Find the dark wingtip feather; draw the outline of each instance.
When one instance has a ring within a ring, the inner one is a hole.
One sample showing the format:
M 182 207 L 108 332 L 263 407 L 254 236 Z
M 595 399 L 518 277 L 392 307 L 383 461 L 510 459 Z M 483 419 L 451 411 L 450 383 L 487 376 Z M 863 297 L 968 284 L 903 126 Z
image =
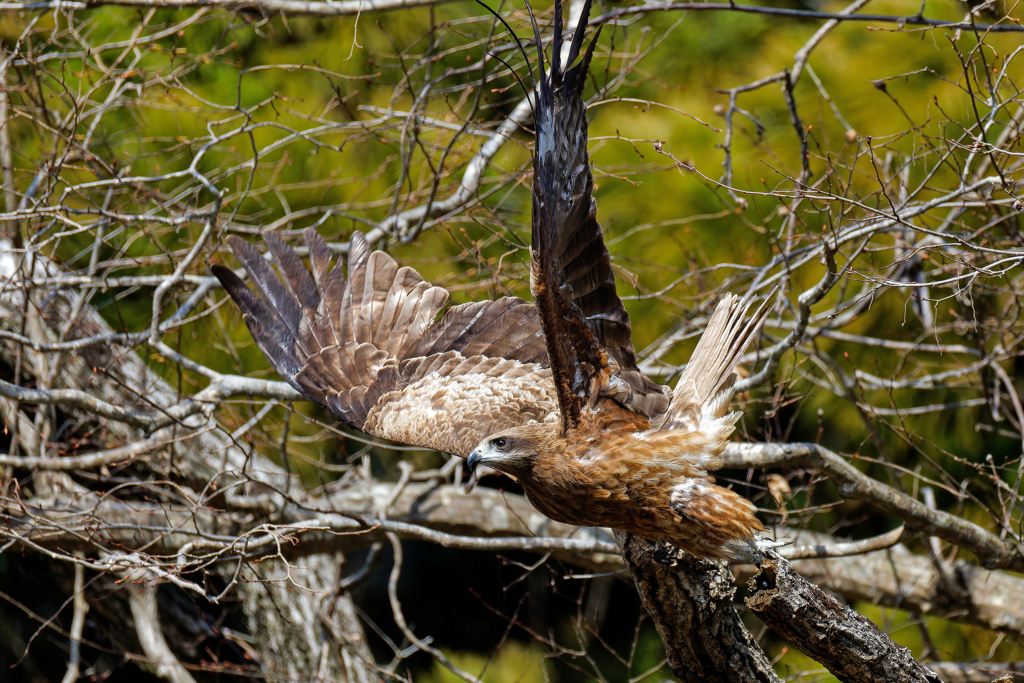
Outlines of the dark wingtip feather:
M 211 265 L 211 273 L 219 280 L 224 288 L 232 298 L 237 300 L 235 294 L 240 289 L 249 289 L 239 277 L 230 269 L 221 265 Z
M 578 56 L 584 40 L 586 27 L 587 27 L 592 0 L 585 0 L 580 19 L 575 30 L 566 65 L 570 68 Z M 586 72 L 586 67 L 583 67 L 582 71 Z
M 563 27 L 562 6 L 560 0 L 555 0 L 554 7 L 554 36 L 552 56 L 552 72 L 557 74 L 561 69 L 561 50 Z
M 245 315 L 260 317 L 272 315 L 266 303 L 229 268 L 219 265 L 212 265 L 211 272 L 220 281 L 225 290 Z
M 298 390 L 303 391 L 295 382 L 295 377 L 301 369 L 301 363 L 294 353 L 294 335 L 274 313 L 270 306 L 250 288 L 230 269 L 219 265 L 213 265 L 210 270 L 220 282 L 242 312 L 245 322 L 257 344 L 271 364 L 281 377 Z
M 582 84 L 586 77 L 601 31 L 601 26 L 598 27 L 585 53 L 580 65 L 580 69 L 581 77 L 578 83 Z
M 537 47 L 538 63 L 539 68 L 541 97 L 544 98 L 546 92 L 550 94 L 550 88 L 548 84 L 548 80 L 544 75 L 545 71 L 544 64 L 544 51 L 540 31 L 536 19 L 529 1 L 527 0 L 526 5 L 527 10 L 530 17 L 534 33 L 535 42 Z

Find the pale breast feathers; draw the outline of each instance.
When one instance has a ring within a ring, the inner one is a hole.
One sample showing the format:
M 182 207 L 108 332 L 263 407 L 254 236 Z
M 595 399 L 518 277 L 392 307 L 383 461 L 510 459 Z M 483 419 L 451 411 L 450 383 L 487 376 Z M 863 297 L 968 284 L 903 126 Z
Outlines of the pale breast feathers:
M 402 388 L 382 395 L 368 415 L 363 429 L 377 436 L 405 443 L 419 442 L 423 445 L 447 452 L 464 454 L 489 434 L 510 427 L 557 420 L 557 402 L 550 371 L 536 364 L 479 356 L 465 358 L 458 354 L 452 353 L 425 359 L 417 359 L 404 363 Z

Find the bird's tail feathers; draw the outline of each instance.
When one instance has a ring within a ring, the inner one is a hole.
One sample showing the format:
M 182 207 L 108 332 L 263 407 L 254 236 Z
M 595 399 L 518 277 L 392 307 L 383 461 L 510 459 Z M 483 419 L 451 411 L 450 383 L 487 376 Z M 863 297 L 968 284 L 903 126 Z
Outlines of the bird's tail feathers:
M 667 429 L 682 428 L 692 421 L 724 418 L 731 399 L 736 376 L 733 371 L 741 356 L 759 332 L 768 312 L 768 307 L 763 304 L 751 317 L 747 317 L 751 302 L 744 302 L 736 295 L 728 294 L 719 303 L 697 345 L 674 390 L 670 409 L 662 428 Z M 731 419 L 728 424 L 733 425 L 737 419 Z

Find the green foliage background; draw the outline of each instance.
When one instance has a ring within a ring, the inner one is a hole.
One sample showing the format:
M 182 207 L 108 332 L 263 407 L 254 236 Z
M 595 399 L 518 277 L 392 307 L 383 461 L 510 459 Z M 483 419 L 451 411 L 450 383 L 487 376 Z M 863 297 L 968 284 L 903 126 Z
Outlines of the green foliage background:
M 423 202 L 434 173 L 421 152 L 414 153 L 405 174 L 400 161 L 409 133 L 399 125 L 371 123 L 390 110 L 409 112 L 423 83 L 480 59 L 491 23 L 474 2 L 453 3 L 355 18 L 269 17 L 186 11 L 108 7 L 87 13 L 86 30 L 93 45 L 129 39 L 144 21 L 155 27 L 197 17 L 187 28 L 129 51 L 117 66 L 124 82 L 147 82 L 146 90 L 104 116 L 92 148 L 108 167 L 139 177 L 186 171 L 192 163 L 226 193 L 223 211 L 243 230 L 277 229 L 289 236 L 321 219 L 320 207 L 349 205 L 318 223 L 327 240 L 344 241 L 395 211 Z M 765 194 L 747 195 L 744 209 L 713 183 L 678 167 L 654 143 L 713 180 L 721 177 L 724 89 L 752 82 L 792 66 L 793 56 L 822 22 L 726 12 L 650 12 L 628 26 L 604 27 L 588 96 L 614 78 L 642 51 L 621 85 L 592 107 L 591 133 L 599 212 L 627 300 L 638 351 L 649 348 L 683 321 L 701 315 L 720 285 L 741 292 L 756 268 L 780 253 L 781 201 Z M 815 177 L 834 160 L 851 161 L 857 153 L 856 136 L 878 140 L 897 159 L 917 154 L 931 141 L 959 133 L 949 121 L 972 119 L 949 31 L 906 30 L 851 21 L 836 28 L 808 61 L 821 86 L 805 73 L 793 93 L 809 135 Z M 528 298 L 530 134 L 524 130 L 496 156 L 482 187 L 483 201 L 430 227 L 408 244 L 390 244 L 390 253 L 463 301 L 514 293 Z M 781 389 L 751 396 L 741 430 L 751 440 L 819 441 L 838 452 L 876 457 L 876 447 L 854 404 L 802 380 L 803 369 L 787 363 L 776 373 Z M 1019 441 L 977 428 L 986 407 L 896 419 L 879 436 L 893 461 L 909 470 L 966 479 L 989 453 L 1000 464 L 1019 456 Z M 739 105 L 763 123 L 763 136 L 748 118 L 735 115 L 734 185 L 758 192 L 790 187 L 799 170 L 799 143 L 777 83 L 741 96 Z M 220 371 L 273 376 L 230 303 L 166 339 L 186 356 Z M 203 227 L 193 222 L 179 227 L 139 224 L 107 240 L 107 272 L 121 277 L 167 271 L 160 256 L 188 249 Z M 290 425 L 301 472 L 310 486 L 334 478 L 316 462 L 342 463 L 363 444 L 299 418 Z M 963 662 L 995 651 L 994 660 L 1024 659 L 1016 639 L 924 617 L 942 657 Z M 493 659 L 484 680 L 502 683 L 547 678 L 575 680 L 577 673 L 545 664 L 539 644 L 513 638 Z M 887 339 L 916 340 L 922 331 L 903 292 L 887 291 L 847 332 Z M 92 301 L 119 330 L 142 331 L 151 320 L 151 288 L 99 291 Z M 60 111 L 66 92 L 81 92 L 102 81 L 96 60 L 72 55 L 49 63 L 48 106 Z M 891 528 L 896 522 L 849 503 L 804 516 L 809 527 L 867 536 Z M 478 90 L 471 73 L 441 79 L 422 111 L 431 118 L 458 125 Z M 523 93 L 506 68 L 492 61 L 476 120 L 482 124 L 507 117 Z M 94 240 L 92 233 L 52 225 L 35 225 L 41 246 L 71 269 L 83 268 Z M 903 368 L 900 355 L 823 339 L 816 343 L 848 365 L 887 378 Z M 12 121 L 19 183 L 30 177 L 40 158 L 52 158 L 64 144 L 37 134 L 28 121 Z M 953 324 L 975 315 L 953 297 L 935 307 L 937 335 L 943 342 L 995 346 L 1000 335 L 980 337 Z M 960 400 L 974 393 L 948 389 L 863 393 L 864 402 L 903 407 Z M 864 604 L 855 606 L 917 652 L 923 647 L 916 618 Z M 452 146 L 438 198 L 447 197 L 481 140 L 469 134 Z M 374 472 L 388 478 L 401 456 L 425 468 L 440 463 L 438 454 L 373 449 Z M 213 196 L 182 176 L 158 183 L 162 191 L 198 208 L 208 206 Z M 206 381 L 153 354 L 150 363 L 186 393 L 200 389 Z M 793 240 L 809 244 L 830 228 L 827 214 L 809 212 Z M 780 674 L 807 673 L 815 664 L 773 643 Z M 423 127 L 419 133 L 434 162 L 451 139 L 452 130 Z M 658 663 L 657 637 L 647 628 L 632 676 Z M 499 26 L 491 42 L 525 80 L 529 71 Z M 917 13 L 919 0 L 875 0 L 869 11 L 900 16 Z M 258 445 L 273 453 L 285 414 L 277 409 L 265 422 Z M 962 3 L 928 0 L 925 15 L 958 21 L 965 14 Z M 0 36 L 10 46 L 25 30 L 33 16 L 6 14 Z M 994 64 L 1020 45 L 1019 34 L 989 36 Z M 821 278 L 821 265 L 795 271 L 789 300 Z M 263 125 L 251 132 L 218 139 L 202 154 L 209 133 L 221 135 L 249 120 Z M 980 318 L 1006 300 L 998 291 L 976 295 Z M 86 159 L 66 172 L 68 183 L 96 180 Z M 833 496 L 799 490 L 791 505 L 812 507 Z M 663 358 L 670 364 L 684 363 L 695 341 L 689 338 Z M 868 195 L 875 180 L 859 166 L 850 183 Z M 468 669 L 482 666 L 489 653 L 452 654 Z M 241 401 L 226 408 L 236 424 L 249 418 L 252 407 Z M 37 19 L 34 36 L 67 22 L 50 14 Z M 985 525 L 989 517 L 982 506 L 971 503 L 961 513 Z M 207 262 L 233 263 L 220 238 Z M 366 121 L 363 127 L 315 133 L 319 125 Z M 417 677 L 424 682 L 455 680 L 440 667 Z M 328 423 L 332 420 L 315 405 L 301 405 L 299 413 Z M 919 183 L 931 167 L 923 161 L 910 169 L 911 180 Z M 90 99 L 100 103 L 115 86 L 104 80 Z M 930 443 L 927 463 L 908 433 Z M 931 184 L 949 188 L 956 178 L 938 173 Z M 285 127 L 307 131 L 307 139 L 287 140 Z M 512 25 L 525 36 L 525 14 L 518 12 Z M 843 4 L 823 1 L 813 7 L 837 12 Z M 951 509 L 955 501 L 939 490 L 939 506 Z M 84 193 L 70 201 L 86 206 L 97 199 Z M 114 202 L 127 208 L 135 200 L 124 192 Z M 416 194 L 394 203 L 396 189 Z M 1019 63 L 1010 68 L 1018 82 L 1024 75 Z M 261 151 L 250 175 L 253 148 Z M 819 306 L 835 303 L 838 290 Z

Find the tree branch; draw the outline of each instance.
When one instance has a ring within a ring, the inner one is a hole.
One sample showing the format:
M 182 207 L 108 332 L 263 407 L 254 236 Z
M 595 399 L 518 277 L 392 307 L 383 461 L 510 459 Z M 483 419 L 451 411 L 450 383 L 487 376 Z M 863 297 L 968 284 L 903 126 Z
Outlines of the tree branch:
M 895 644 L 869 620 L 841 603 L 797 574 L 789 564 L 780 558 L 773 557 L 763 562 L 759 572 L 748 582 L 753 595 L 745 603 L 770 628 L 805 654 L 826 666 L 830 672 L 846 683 L 872 683 L 882 681 L 893 683 L 914 682 L 943 683 L 938 675 L 916 662 L 907 648 Z
M 1024 662 L 998 663 L 968 663 L 935 662 L 928 664 L 928 668 L 937 673 L 944 683 L 1024 683 Z
M 143 580 L 130 589 L 129 601 L 137 635 L 141 645 L 156 675 L 172 683 L 195 683 L 195 679 L 188 673 L 168 647 L 163 635 L 160 616 L 158 612 L 155 585 Z
M 724 453 L 724 467 L 731 468 L 811 467 L 826 473 L 835 483 L 841 496 L 850 499 L 867 501 L 884 511 L 897 515 L 914 531 L 925 535 L 938 537 L 965 548 L 974 553 L 983 567 L 990 569 L 1008 569 L 1024 572 L 1024 547 L 1010 539 L 1003 539 L 973 523 L 944 511 L 930 509 L 923 503 L 862 473 L 837 454 L 819 445 L 807 443 L 780 444 L 772 443 L 730 443 Z
M 367 530 L 350 518 L 322 516 L 317 510 L 290 505 L 275 509 L 272 498 L 245 498 L 246 508 L 209 509 L 215 498 L 191 509 L 138 501 L 126 504 L 112 498 L 0 500 L 0 535 L 64 551 L 140 547 L 155 555 L 177 556 L 186 544 L 196 543 L 206 554 L 230 549 L 232 556 L 243 550 L 242 534 L 248 538 L 267 516 L 275 515 L 277 524 L 265 527 L 265 534 L 273 533 L 300 541 L 283 549 L 284 558 L 295 559 L 319 552 L 349 551 L 382 539 L 386 528 L 405 538 L 491 551 L 524 550 L 553 553 L 559 560 L 594 571 L 620 571 L 626 567 L 607 530 L 583 529 L 549 521 L 522 496 L 479 487 L 467 496 L 456 486 L 409 482 L 393 503 L 387 526 Z M 1024 634 L 1024 604 L 1014 598 L 1024 593 L 1024 579 L 997 571 L 988 571 L 961 560 L 948 569 L 956 592 L 943 580 L 928 557 L 913 554 L 903 545 L 867 552 L 872 543 L 840 543 L 826 535 L 780 528 L 776 533 L 794 542 L 779 554 L 809 557 L 824 550 L 846 552 L 859 548 L 861 555 L 794 560 L 793 567 L 805 578 L 851 600 L 861 600 L 976 625 L 1002 632 Z M 391 497 L 394 485 L 357 483 L 310 504 L 372 519 L 381 502 Z M 734 567 L 740 581 L 748 579 L 754 571 L 749 564 Z M 249 548 L 254 557 L 266 550 L 251 539 Z
M 700 560 L 688 554 L 682 553 L 675 567 L 665 567 L 656 559 L 663 550 L 658 544 L 623 532 L 616 532 L 616 538 L 645 608 L 653 619 L 664 644 L 673 673 L 683 681 L 698 680 L 708 683 L 780 683 L 766 656 L 742 622 L 732 603 L 735 588 L 731 576 L 722 564 Z
M 67 9 L 90 9 L 108 5 L 181 8 L 214 6 L 230 11 L 243 10 L 258 11 L 266 16 L 278 13 L 293 15 L 310 15 L 332 17 L 385 12 L 444 3 L 451 0 L 346 0 L 342 2 L 321 2 L 309 0 L 26 0 L 1 4 L 0 10 L 51 10 L 60 7 Z M 832 13 L 798 9 L 767 7 L 730 3 L 669 3 L 617 9 L 590 19 L 589 26 L 602 25 L 626 17 L 653 12 L 682 12 L 723 11 L 812 20 L 874 22 L 998 33 L 1024 31 L 1024 27 L 1013 24 L 975 24 L 926 18 L 919 15 L 911 16 Z
M 958 561 L 949 566 L 943 575 L 929 556 L 912 554 L 904 545 L 896 545 L 891 548 L 850 557 L 792 560 L 792 568 L 809 582 L 842 596 L 847 601 L 863 601 L 951 620 L 974 624 L 993 630 L 1024 636 L 1024 604 L 1015 596 L 1024 595 L 1024 579 L 1003 572 L 983 570 L 973 563 Z M 829 535 L 798 531 L 790 535 L 780 532 L 794 543 L 793 550 L 810 549 L 834 542 Z M 741 565 L 736 568 L 739 580 L 747 580 L 754 574 L 753 565 Z

